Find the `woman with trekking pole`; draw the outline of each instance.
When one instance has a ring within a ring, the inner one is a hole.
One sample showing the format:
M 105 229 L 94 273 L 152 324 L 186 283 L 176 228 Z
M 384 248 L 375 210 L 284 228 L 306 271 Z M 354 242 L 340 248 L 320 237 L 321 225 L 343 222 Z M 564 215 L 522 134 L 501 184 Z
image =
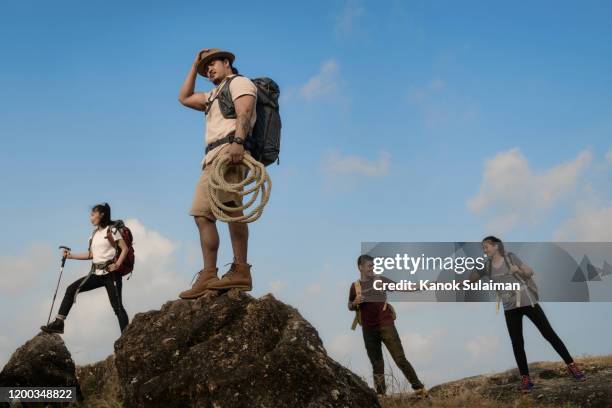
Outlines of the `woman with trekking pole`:
M 78 294 L 98 288 L 105 287 L 112 307 L 118 319 L 121 333 L 129 323 L 128 316 L 123 306 L 122 299 L 122 277 L 127 267 L 130 272 L 133 265 L 133 251 L 127 244 L 131 245 L 131 234 L 121 221 L 113 222 L 111 218 L 111 207 L 106 203 L 93 206 L 90 216 L 90 221 L 95 228 L 89 241 L 89 248 L 87 252 L 72 254 L 68 248 L 63 248 L 63 259 L 86 260 L 92 260 L 90 272 L 85 276 L 78 279 L 68 286 L 56 317 L 54 321 L 40 328 L 44 331 L 50 333 L 64 333 L 64 322 Z M 129 234 L 130 243 L 126 243 L 121 229 L 126 229 Z
M 494 282 L 520 284 L 520 290 L 498 291 L 498 308 L 499 302 L 503 303 L 505 319 L 519 371 L 522 377 L 520 389 L 523 393 L 530 393 L 534 386 L 529 376 L 529 370 L 524 346 L 523 331 L 523 316 L 527 316 L 565 362 L 570 375 L 578 381 L 584 381 L 586 377 L 576 364 L 562 341 L 551 326 L 543 310 L 538 302 L 538 290 L 533 278 L 534 271 L 515 254 L 511 252 L 506 253 L 503 242 L 498 238 L 490 235 L 482 240 L 482 248 L 487 257 L 484 269 L 473 272 L 469 281 L 477 281 L 485 275 Z

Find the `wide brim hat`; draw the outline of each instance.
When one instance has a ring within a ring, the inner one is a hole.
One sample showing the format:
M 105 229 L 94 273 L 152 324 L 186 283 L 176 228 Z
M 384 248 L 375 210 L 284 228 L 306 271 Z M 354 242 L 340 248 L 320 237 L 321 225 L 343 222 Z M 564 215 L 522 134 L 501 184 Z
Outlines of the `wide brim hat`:
M 197 67 L 197 71 L 201 76 L 207 77 L 206 72 L 206 68 L 209 62 L 214 59 L 223 59 L 227 58 L 232 64 L 235 59 L 235 55 L 228 51 L 222 50 L 218 48 L 211 48 L 209 49 L 203 49 L 200 53 L 200 60 Z

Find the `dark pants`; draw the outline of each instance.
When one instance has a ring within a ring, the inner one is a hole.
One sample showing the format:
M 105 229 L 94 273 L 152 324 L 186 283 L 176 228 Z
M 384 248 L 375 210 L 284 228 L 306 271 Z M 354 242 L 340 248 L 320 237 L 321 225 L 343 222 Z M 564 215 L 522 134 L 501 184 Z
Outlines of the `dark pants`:
M 530 306 L 521 307 L 514 309 L 508 310 L 504 312 L 508 331 L 511 339 L 514 355 L 521 375 L 529 375 L 527 359 L 524 348 L 523 329 L 523 316 L 527 316 L 537 328 L 545 339 L 549 342 L 566 363 L 569 364 L 573 362 L 572 358 L 564 344 L 555 332 L 548 321 L 546 315 L 538 303 L 534 307 Z
M 72 283 L 67 288 L 58 313 L 63 316 L 67 316 L 74 302 L 77 290 L 81 293 L 101 287 L 105 287 L 112 307 L 119 321 L 120 328 L 122 332 L 129 323 L 128 317 L 122 303 L 122 278 L 120 274 L 114 273 L 108 273 L 104 275 L 97 275 L 93 274 L 81 278 Z M 84 280 L 83 285 L 78 289 Z
M 401 341 L 394 324 L 374 329 L 363 328 L 363 336 L 366 349 L 368 356 L 373 368 L 374 383 L 377 393 L 384 394 L 386 390 L 384 371 L 384 362 L 382 350 L 382 344 L 383 342 L 396 364 L 400 369 L 411 384 L 413 389 L 419 389 L 424 387 L 418 378 L 414 369 L 405 356 Z

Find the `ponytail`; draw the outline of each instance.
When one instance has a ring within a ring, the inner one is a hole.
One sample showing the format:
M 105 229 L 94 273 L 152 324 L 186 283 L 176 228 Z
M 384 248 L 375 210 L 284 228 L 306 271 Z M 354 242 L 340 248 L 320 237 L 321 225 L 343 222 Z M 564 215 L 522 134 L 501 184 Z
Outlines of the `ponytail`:
M 96 212 L 102 214 L 102 218 L 101 218 L 99 226 L 102 228 L 106 228 L 107 227 L 113 223 L 111 216 L 111 208 L 109 204 L 105 202 L 105 203 L 98 204 L 93 207 L 92 208 L 91 212 Z

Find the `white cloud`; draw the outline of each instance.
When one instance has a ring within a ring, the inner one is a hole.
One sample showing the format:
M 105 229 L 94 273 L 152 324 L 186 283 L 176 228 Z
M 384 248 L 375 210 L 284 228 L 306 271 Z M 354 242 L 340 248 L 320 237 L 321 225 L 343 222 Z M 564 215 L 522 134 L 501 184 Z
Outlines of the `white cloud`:
M 486 161 L 484 173 L 479 192 L 467 202 L 468 208 L 475 213 L 483 216 L 489 220 L 489 228 L 493 230 L 504 231 L 516 226 L 520 221 L 534 222 L 541 211 L 552 207 L 576 188 L 580 178 L 591 161 L 591 153 L 587 151 L 580 152 L 577 157 L 541 172 L 536 172 L 531 169 L 527 160 L 517 147 L 508 151 L 502 152 Z
M 352 175 L 370 177 L 374 177 L 387 175 L 390 167 L 391 157 L 389 153 L 384 151 L 380 152 L 378 158 L 374 160 L 370 160 L 361 156 L 353 155 L 344 155 L 334 151 L 326 154 L 322 164 L 322 170 L 329 176 Z
M 391 161 L 391 155 L 384 150 L 379 153 L 378 158 L 372 159 L 350 154 L 344 155 L 336 151 L 332 151 L 325 154 L 321 163 L 320 168 L 326 180 L 325 188 L 329 190 L 350 190 L 371 178 L 386 176 L 389 172 Z
M 492 356 L 499 350 L 500 342 L 499 337 L 492 335 L 488 336 L 484 335 L 482 336 L 478 336 L 470 340 L 466 343 L 465 348 L 469 353 L 473 360 L 484 360 L 488 359 Z
M 307 100 L 312 100 L 324 97 L 332 96 L 336 94 L 339 88 L 338 83 L 339 78 L 338 75 L 338 65 L 334 58 L 323 63 L 318 73 L 307 81 L 300 89 L 300 93 L 303 98 Z
M 49 244 L 32 244 L 22 255 L 0 255 L 0 271 L 2 271 L 2 285 L 0 285 L 0 292 L 4 295 L 15 297 L 21 295 L 25 289 L 29 289 L 36 276 L 41 274 L 49 269 L 54 260 L 59 274 L 60 258 L 60 252 L 56 251 L 57 259 L 53 258 L 54 252 Z
M 358 28 L 360 20 L 364 17 L 366 11 L 364 7 L 353 1 L 348 1 L 339 15 L 337 16 L 335 24 L 335 33 L 343 37 L 348 37 L 355 32 L 356 28 Z
M 557 241 L 571 241 L 612 242 L 612 205 L 607 207 L 580 206 L 574 216 L 562 223 L 555 233 L 553 238 Z

